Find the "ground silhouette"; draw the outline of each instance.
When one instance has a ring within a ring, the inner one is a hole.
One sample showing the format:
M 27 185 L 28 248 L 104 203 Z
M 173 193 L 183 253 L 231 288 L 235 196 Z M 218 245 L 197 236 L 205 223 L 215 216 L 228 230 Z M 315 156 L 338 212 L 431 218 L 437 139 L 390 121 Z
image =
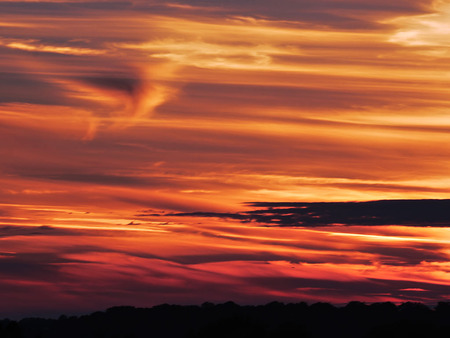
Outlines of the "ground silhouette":
M 200 306 L 161 305 L 150 308 L 139 308 L 124 306 L 110 308 L 102 312 L 96 312 L 88 315 L 68 317 L 63 315 L 58 319 L 28 318 L 16 322 L 6 319 L 0 320 L 0 338 L 295 338 L 324 338 L 334 337 L 357 338 L 435 338 L 450 338 L 450 302 L 440 302 L 435 308 L 430 308 L 420 303 L 407 302 L 397 306 L 391 302 L 368 304 L 357 302 L 351 302 L 344 306 L 337 307 L 327 303 L 317 303 L 310 305 L 303 302 L 286 304 L 275 302 L 258 306 L 241 306 L 231 302 L 221 304 L 204 303 Z

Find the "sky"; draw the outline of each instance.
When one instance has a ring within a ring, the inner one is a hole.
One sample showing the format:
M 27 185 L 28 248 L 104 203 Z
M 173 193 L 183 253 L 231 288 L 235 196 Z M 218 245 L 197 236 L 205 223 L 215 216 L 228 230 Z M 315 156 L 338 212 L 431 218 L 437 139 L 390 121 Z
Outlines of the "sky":
M 150 306 L 163 303 L 182 304 L 234 301 L 241 304 L 262 304 L 270 301 L 346 303 L 352 299 L 367 302 L 450 301 L 450 99 L 450 1 L 441 0 L 314 0 L 241 0 L 7 1 L 0 0 L 0 279 L 0 317 L 47 316 L 94 311 L 117 305 Z

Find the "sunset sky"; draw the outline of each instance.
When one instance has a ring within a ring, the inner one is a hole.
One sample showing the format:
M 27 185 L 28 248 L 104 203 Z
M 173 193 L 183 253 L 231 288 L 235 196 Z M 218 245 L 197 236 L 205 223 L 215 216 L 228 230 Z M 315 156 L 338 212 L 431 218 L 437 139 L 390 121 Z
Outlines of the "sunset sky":
M 189 0 L 0 1 L 0 317 L 48 316 L 98 310 L 117 305 L 150 306 L 163 303 L 196 304 L 231 300 L 241 304 L 260 304 L 272 301 L 345 303 L 353 299 L 368 302 L 421 301 L 431 305 L 450 298 L 450 0 L 409 0 Z

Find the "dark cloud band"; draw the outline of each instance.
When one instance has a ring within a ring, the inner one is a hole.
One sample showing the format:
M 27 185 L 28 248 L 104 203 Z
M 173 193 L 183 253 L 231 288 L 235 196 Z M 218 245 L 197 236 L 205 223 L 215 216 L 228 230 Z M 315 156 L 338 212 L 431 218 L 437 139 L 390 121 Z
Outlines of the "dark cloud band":
M 245 222 L 253 222 L 275 226 L 297 226 L 304 227 L 335 226 L 339 225 L 348 226 L 353 225 L 372 226 L 395 225 L 429 227 L 450 227 L 450 200 L 379 200 L 381 201 L 357 202 L 320 202 L 316 203 L 278 202 L 253 202 L 248 205 L 257 209 L 236 213 L 215 213 L 209 212 L 177 213 L 172 216 L 213 217 L 235 219 Z

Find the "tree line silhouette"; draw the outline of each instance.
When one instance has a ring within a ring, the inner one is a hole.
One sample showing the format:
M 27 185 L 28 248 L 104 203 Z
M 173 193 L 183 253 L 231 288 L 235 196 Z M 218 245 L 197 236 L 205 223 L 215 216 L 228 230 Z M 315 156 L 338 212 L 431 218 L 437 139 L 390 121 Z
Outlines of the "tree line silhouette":
M 327 303 L 317 303 L 310 305 L 303 302 L 286 304 L 275 302 L 258 306 L 241 306 L 231 302 L 220 304 L 205 303 L 200 306 L 161 305 L 150 308 L 139 308 L 124 306 L 110 308 L 103 312 L 96 312 L 88 315 L 67 317 L 63 315 L 58 319 L 28 318 L 16 321 L 6 319 L 0 320 L 0 338 L 295 338 L 327 338 L 331 337 L 360 338 L 421 338 L 450 338 L 450 302 L 441 302 L 433 309 L 421 303 L 409 302 L 397 306 L 390 302 L 367 304 L 354 301 L 342 307 L 337 307 Z

